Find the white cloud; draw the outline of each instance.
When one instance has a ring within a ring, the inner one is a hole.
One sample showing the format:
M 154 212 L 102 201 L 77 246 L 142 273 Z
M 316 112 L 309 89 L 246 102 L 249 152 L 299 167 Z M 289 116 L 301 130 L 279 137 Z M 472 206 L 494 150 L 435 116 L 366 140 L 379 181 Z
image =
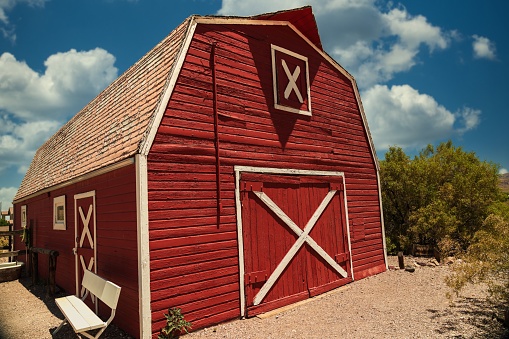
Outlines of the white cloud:
M 325 45 L 335 45 L 332 49 L 332 55 L 355 76 L 360 88 L 369 88 L 375 84 L 390 81 L 396 74 L 410 70 L 418 61 L 418 56 L 421 51 L 421 46 L 426 46 L 431 51 L 438 49 L 444 49 L 448 47 L 451 33 L 445 33 L 438 27 L 432 25 L 422 16 L 412 16 L 405 9 L 397 8 L 385 13 L 375 7 L 364 10 L 355 21 L 356 25 L 362 24 L 366 26 L 363 31 L 371 33 L 359 36 L 354 43 L 346 45 L 340 41 L 334 42 L 325 41 Z M 348 35 L 350 29 L 355 29 L 354 24 L 350 27 L 345 27 L 344 34 Z M 367 16 L 375 19 L 360 20 L 361 16 Z
M 445 49 L 448 45 L 448 39 L 444 34 L 439 27 L 434 26 L 427 22 L 427 19 L 421 15 L 413 16 L 403 9 L 396 8 L 383 15 L 389 28 L 390 33 L 398 37 L 402 44 L 412 49 L 418 48 L 422 44 L 426 44 L 432 51 L 436 48 Z
M 428 95 L 420 93 L 408 85 L 388 87 L 384 85 L 376 85 L 363 93 L 363 103 L 369 123 L 370 129 L 377 148 L 381 150 L 387 149 L 392 145 L 403 147 L 419 148 L 436 140 L 444 139 L 461 134 L 476 127 L 479 122 L 480 111 L 469 108 L 464 108 L 460 111 L 455 113 L 451 112 L 441 105 L 437 103 L 435 99 Z
M 365 49 L 356 55 L 362 55 L 369 56 L 360 63 L 360 56 L 356 61 L 352 60 L 353 64 L 346 69 L 353 73 L 360 88 L 368 88 L 378 83 L 382 83 L 391 80 L 396 73 L 407 71 L 413 67 L 415 63 L 415 56 L 418 51 L 409 49 L 399 44 L 394 44 L 389 50 L 377 49 Z M 343 60 L 343 53 L 346 52 L 348 59 L 355 57 L 355 52 L 358 48 L 360 44 L 356 44 L 353 51 L 349 50 L 337 50 L 332 54 L 337 54 L 339 59 Z M 342 62 L 343 66 L 349 62 Z
M 0 56 L 0 123 L 2 127 L 0 131 L 0 173 L 7 168 L 17 168 L 18 173 L 24 173 L 38 147 L 59 129 L 62 124 L 75 114 L 99 92 L 117 77 L 118 69 L 114 67 L 115 57 L 103 49 L 97 48 L 89 51 L 77 51 L 73 49 L 67 52 L 52 55 L 43 63 L 46 67 L 45 72 L 41 74 L 33 70 L 23 61 L 18 61 L 12 54 L 4 53 Z
M 0 188 L 0 199 L 2 210 L 5 211 L 10 207 L 12 206 L 12 202 L 15 195 L 17 191 L 17 188 L 13 187 L 4 187 Z
M 429 95 L 420 93 L 409 85 L 387 87 L 383 84 L 391 80 L 398 74 L 409 71 L 420 62 L 419 55 L 426 51 L 431 53 L 448 48 L 453 40 L 458 40 L 461 34 L 456 31 L 445 31 L 441 28 L 432 24 L 423 15 L 412 15 L 402 5 L 394 6 L 394 2 L 387 2 L 384 8 L 382 3 L 375 0 L 324 0 L 298 1 L 246 0 L 241 1 L 225 0 L 219 13 L 226 15 L 250 15 L 308 5 L 312 6 L 319 28 L 323 46 L 333 57 L 355 77 L 362 92 L 363 103 L 377 148 L 386 149 L 391 145 L 420 148 L 435 141 L 461 135 L 477 126 L 480 122 L 481 111 L 467 107 L 454 112 L 450 111 Z
M 499 174 L 501 175 L 509 173 L 509 172 L 506 168 L 502 168 L 499 170 Z
M 21 166 L 26 170 L 37 148 L 59 129 L 61 122 L 55 121 L 44 121 L 24 122 L 16 123 L 12 121 L 6 116 L 0 118 L 2 126 L 2 131 L 0 135 L 0 159 L 2 159 L 1 170 L 10 166 L 18 167 Z
M 19 4 L 26 4 L 32 7 L 43 7 L 47 0 L 0 0 L 0 30 L 5 38 L 10 40 L 13 42 L 16 40 L 15 27 L 11 24 L 7 14 L 7 12 L 11 10 Z
M 250 15 L 308 5 L 312 6 L 316 17 L 324 47 L 355 77 L 360 88 L 367 89 L 375 84 L 389 81 L 398 73 L 410 70 L 418 61 L 418 55 L 421 51 L 421 47 L 426 46 L 431 51 L 448 48 L 450 39 L 457 32 L 445 32 L 439 27 L 433 25 L 422 15 L 413 16 L 403 7 L 383 9 L 377 6 L 378 1 L 372 0 L 355 1 L 351 0 L 314 0 L 310 1 L 290 0 L 281 1 L 263 0 L 247 0 L 241 1 L 223 0 L 223 4 L 218 13 L 225 15 Z
M 11 53 L 3 53 L 0 57 L 0 110 L 5 110 L 17 117 L 26 120 L 60 120 L 70 113 L 74 113 L 92 98 L 97 93 L 116 78 L 118 70 L 114 67 L 115 57 L 103 49 L 97 48 L 92 50 L 78 52 L 73 49 L 67 52 L 54 54 L 45 61 L 46 70 L 44 74 L 40 74 L 31 69 L 24 61 L 18 61 Z
M 483 59 L 496 60 L 496 48 L 494 43 L 488 39 L 488 38 L 476 35 L 472 35 L 474 40 L 472 44 L 475 59 L 476 58 Z
M 221 15 L 226 15 L 245 16 L 254 15 L 266 12 L 271 12 L 291 8 L 304 6 L 306 3 L 306 1 L 293 0 L 285 0 L 275 1 L 271 0 L 245 1 L 227 0 L 223 0 L 221 9 L 217 13 Z

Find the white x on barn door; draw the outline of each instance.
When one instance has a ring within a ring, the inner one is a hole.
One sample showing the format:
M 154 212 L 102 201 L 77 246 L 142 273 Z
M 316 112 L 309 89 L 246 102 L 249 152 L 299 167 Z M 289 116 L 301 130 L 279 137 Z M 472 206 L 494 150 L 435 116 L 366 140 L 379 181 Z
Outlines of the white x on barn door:
M 285 223 L 298 237 L 296 241 L 262 287 L 254 299 L 254 306 L 260 303 L 298 251 L 305 242 L 321 257 L 339 274 L 343 277 L 347 277 L 347 272 L 309 236 L 309 234 L 329 203 L 337 192 L 336 190 L 330 190 L 305 226 L 303 231 L 263 192 L 253 192 L 261 201 Z
M 74 195 L 75 205 L 75 246 L 74 250 L 75 258 L 76 280 L 76 295 L 81 298 L 86 291 L 81 287 L 81 283 L 85 269 L 97 273 L 96 260 L 96 231 L 95 208 L 95 191 Z M 95 298 L 91 295 L 91 301 L 96 304 L 97 310 L 97 303 L 95 303 Z
M 236 171 L 237 224 L 239 237 L 241 313 L 246 316 L 251 316 L 265 312 L 323 293 L 352 281 L 352 275 L 346 197 L 343 173 L 337 172 L 275 169 L 237 166 Z

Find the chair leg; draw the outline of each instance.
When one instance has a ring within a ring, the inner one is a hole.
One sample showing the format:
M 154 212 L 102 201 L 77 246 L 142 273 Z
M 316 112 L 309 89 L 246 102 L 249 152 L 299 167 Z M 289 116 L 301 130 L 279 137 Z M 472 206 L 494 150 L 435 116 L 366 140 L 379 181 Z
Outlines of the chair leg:
M 98 339 L 104 331 L 105 331 L 106 327 L 103 327 L 97 332 L 95 336 L 92 335 L 86 332 L 80 332 L 79 335 L 82 335 L 88 338 L 93 339 Z
M 53 335 L 55 335 L 62 327 L 64 325 L 67 323 L 67 319 L 64 319 L 62 322 L 52 334 Z

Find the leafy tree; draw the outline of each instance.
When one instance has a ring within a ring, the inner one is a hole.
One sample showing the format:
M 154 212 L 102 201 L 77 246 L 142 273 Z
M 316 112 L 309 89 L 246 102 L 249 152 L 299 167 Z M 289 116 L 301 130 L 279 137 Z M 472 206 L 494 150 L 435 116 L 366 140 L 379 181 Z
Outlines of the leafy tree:
M 411 211 L 415 209 L 414 181 L 412 179 L 410 158 L 398 147 L 391 147 L 385 156 L 385 160 L 381 162 L 381 181 L 383 208 L 387 238 L 388 250 L 395 248 L 399 250 L 409 245 L 408 231 L 409 225 L 409 219 Z
M 9 225 L 9 221 L 6 220 L 2 218 L 0 218 L 0 226 L 7 226 Z
M 411 160 L 399 147 L 391 147 L 381 163 L 381 182 L 386 232 L 389 243 L 399 250 L 408 250 L 413 242 L 437 246 L 446 254 L 466 249 L 472 241 L 475 233 L 479 230 L 489 213 L 489 207 L 500 195 L 498 184 L 498 165 L 480 161 L 473 152 L 464 152 L 461 147 L 454 147 L 450 141 L 440 144 L 436 149 L 430 144 Z

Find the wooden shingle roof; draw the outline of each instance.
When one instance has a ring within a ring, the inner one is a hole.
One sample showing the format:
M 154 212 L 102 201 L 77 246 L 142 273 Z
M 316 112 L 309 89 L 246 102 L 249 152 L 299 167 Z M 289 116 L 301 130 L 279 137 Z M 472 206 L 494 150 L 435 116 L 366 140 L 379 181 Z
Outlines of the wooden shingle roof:
M 132 156 L 136 153 L 145 135 L 163 94 L 177 57 L 187 33 L 192 17 L 186 20 L 157 45 L 104 90 L 78 113 L 44 144 L 38 149 L 14 198 L 16 201 L 47 188 L 73 179 L 90 172 L 107 166 Z

